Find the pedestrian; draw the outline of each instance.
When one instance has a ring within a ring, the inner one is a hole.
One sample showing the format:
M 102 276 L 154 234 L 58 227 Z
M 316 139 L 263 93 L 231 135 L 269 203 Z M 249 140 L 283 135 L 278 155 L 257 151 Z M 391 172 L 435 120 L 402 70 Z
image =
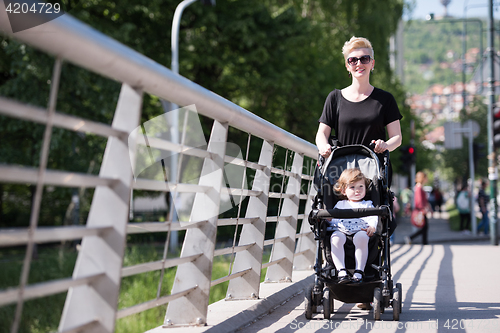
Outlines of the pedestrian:
M 400 123 L 402 117 L 395 99 L 391 93 L 375 87 L 370 84 L 370 75 L 375 66 L 374 51 L 370 42 L 367 38 L 353 36 L 342 48 L 345 64 L 348 74 L 352 79 L 351 85 L 340 90 L 336 89 L 329 93 L 326 99 L 315 140 L 320 155 L 326 158 L 331 154 L 332 148 L 343 145 L 361 144 L 367 146 L 371 143 L 375 143 L 374 152 L 381 155 L 387 150 L 392 151 L 401 145 L 402 137 Z M 357 306 L 363 309 L 371 309 L 370 303 L 359 303 Z M 392 177 L 391 165 L 389 165 L 388 185 L 390 186 Z M 379 158 L 383 164 L 383 156 L 379 155 Z M 336 137 L 331 138 L 333 129 Z
M 441 191 L 440 191 L 438 186 L 434 186 L 430 192 L 428 200 L 432 208 L 432 215 L 434 218 L 434 212 L 439 212 L 439 215 L 441 212 L 441 207 L 443 203 L 443 197 Z
M 457 196 L 456 201 L 456 206 L 458 210 L 460 218 L 460 231 L 465 234 L 470 234 L 470 212 L 471 214 L 470 205 L 470 194 L 467 185 L 464 185 Z
M 394 230 L 397 225 L 397 214 L 400 210 L 400 208 L 398 200 L 395 194 L 394 193 L 393 200 L 393 208 L 392 215 L 393 221 L 392 225 L 395 227 L 389 232 L 390 236 L 390 245 L 393 245 L 395 241 L 395 237 Z
M 431 208 L 431 217 L 433 217 L 435 209 L 436 209 L 436 201 L 435 192 L 435 188 L 433 187 L 430 192 L 428 196 L 428 201 Z
M 439 186 L 437 186 L 434 188 L 435 204 L 436 208 L 435 211 L 438 211 L 441 218 L 441 206 L 443 205 L 443 201 L 444 201 L 442 192 L 440 190 Z
M 403 211 L 402 215 L 405 217 L 410 215 L 411 213 L 411 203 L 413 199 L 413 193 L 409 186 L 402 190 L 400 194 L 402 202 L 403 210 Z
M 423 187 L 427 180 L 427 176 L 424 172 L 420 171 L 415 175 L 415 180 L 416 184 L 414 190 L 414 210 L 421 211 L 423 212 L 423 217 L 424 221 L 423 226 L 416 231 L 412 234 L 405 237 L 405 244 L 411 244 L 414 238 L 420 235 L 422 236 L 422 244 L 427 246 L 428 242 L 428 222 L 427 213 L 431 211 L 431 208 L 427 199 L 427 197 Z
M 483 229 L 485 235 L 489 235 L 489 226 L 488 209 L 489 195 L 486 194 L 485 190 L 487 186 L 487 183 L 485 179 L 481 180 L 481 187 L 478 193 L 478 197 L 477 200 L 482 216 L 481 222 L 480 223 L 477 227 L 477 232 L 480 233 L 480 230 Z
M 375 87 L 370 84 L 370 75 L 375 65 L 374 53 L 370 40 L 360 37 L 353 37 L 344 44 L 342 51 L 345 61 L 345 66 L 349 75 L 353 78 L 351 85 L 340 90 L 336 89 L 329 93 L 326 99 L 316 135 L 316 143 L 320 155 L 327 158 L 335 144 L 330 139 L 333 129 L 335 133 L 336 144 L 340 146 L 344 145 L 361 144 L 367 146 L 371 143 L 375 143 L 374 152 L 380 155 L 387 150 L 392 151 L 400 146 L 402 139 L 400 121 L 402 117 L 395 99 L 391 93 Z M 389 165 L 389 187 L 392 173 Z M 383 162 L 382 156 L 378 157 Z

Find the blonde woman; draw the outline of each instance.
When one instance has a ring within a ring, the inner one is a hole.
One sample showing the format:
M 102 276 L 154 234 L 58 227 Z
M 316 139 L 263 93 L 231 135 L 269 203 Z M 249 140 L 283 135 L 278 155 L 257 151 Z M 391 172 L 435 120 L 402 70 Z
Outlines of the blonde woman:
M 379 154 L 387 150 L 392 151 L 401 145 L 402 139 L 400 121 L 402 117 L 393 95 L 370 84 L 370 75 L 375 66 L 374 52 L 370 40 L 360 37 L 353 37 L 344 44 L 342 51 L 345 61 L 345 66 L 352 79 L 351 85 L 341 90 L 336 89 L 330 93 L 326 99 L 322 115 L 319 120 L 319 126 L 316 136 L 316 144 L 321 155 L 326 158 L 330 155 L 332 147 L 329 142 L 332 129 L 335 129 L 335 135 L 341 145 L 360 144 L 367 146 L 371 143 L 375 143 L 374 151 Z

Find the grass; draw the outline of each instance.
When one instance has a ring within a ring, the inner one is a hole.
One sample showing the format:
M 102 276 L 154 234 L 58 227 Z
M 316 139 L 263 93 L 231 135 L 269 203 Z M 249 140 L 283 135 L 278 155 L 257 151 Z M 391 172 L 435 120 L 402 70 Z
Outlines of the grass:
M 449 225 L 451 230 L 454 231 L 460 231 L 460 216 L 458 210 L 454 204 L 449 204 L 446 208 L 449 214 Z M 478 222 L 481 220 L 481 216 L 476 216 Z
M 19 333 L 39 333 L 56 332 L 58 327 L 67 292 L 47 297 L 31 300 L 24 303 Z M 78 252 L 63 247 L 59 248 L 49 247 L 51 248 L 38 248 L 38 258 L 32 261 L 29 279 L 29 284 L 71 277 Z M 159 288 L 160 272 L 155 271 L 122 278 L 118 306 L 119 310 L 125 308 L 155 299 Z M 165 316 L 167 305 L 163 305 L 146 311 L 120 319 L 116 323 L 115 333 L 141 333 L 161 325 Z M 0 289 L 18 286 L 24 257 L 23 250 L 8 251 L 4 250 L 0 252 Z M 134 245 L 127 249 L 124 259 L 124 266 L 159 260 L 161 256 L 161 250 L 152 245 L 142 246 Z M 13 321 L 16 304 L 0 307 L 0 332 L 9 332 Z M 228 275 L 230 256 L 219 256 L 214 259 L 212 275 L 212 280 Z M 175 277 L 176 267 L 165 270 L 160 290 L 160 296 L 169 295 Z M 225 297 L 229 282 L 223 282 L 211 288 L 209 303 L 213 303 Z M 262 269 L 261 281 L 264 280 L 266 269 Z M 269 253 L 263 257 L 265 262 L 269 260 Z
M 21 333 L 44 333 L 57 331 L 58 326 L 66 297 L 66 293 L 60 293 L 52 296 L 26 301 L 23 306 L 22 316 L 19 331 Z M 71 251 L 55 248 L 38 248 L 38 258 L 32 261 L 28 282 L 31 284 L 63 278 L 71 277 L 77 254 L 76 251 Z M 2 251 L 0 255 L 0 289 L 4 289 L 18 286 L 24 258 L 24 251 L 18 250 L 14 250 L 9 253 Z M 0 307 L 0 332 L 9 332 L 12 324 L 16 308 L 16 304 Z

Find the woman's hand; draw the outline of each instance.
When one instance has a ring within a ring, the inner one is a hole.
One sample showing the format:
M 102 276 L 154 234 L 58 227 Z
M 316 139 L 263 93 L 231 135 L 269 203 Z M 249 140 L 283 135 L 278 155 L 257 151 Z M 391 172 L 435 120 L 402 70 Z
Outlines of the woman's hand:
M 366 231 L 367 235 L 370 237 L 374 235 L 375 231 L 376 231 L 374 227 L 370 226 L 368 227 L 360 230 Z
M 385 152 L 388 148 L 388 144 L 384 141 L 380 139 L 376 140 L 372 140 L 372 143 L 376 143 L 375 144 L 374 152 L 379 154 Z
M 331 153 L 332 148 L 331 147 L 329 143 L 322 145 L 318 146 L 319 154 L 325 158 L 329 157 L 329 156 Z

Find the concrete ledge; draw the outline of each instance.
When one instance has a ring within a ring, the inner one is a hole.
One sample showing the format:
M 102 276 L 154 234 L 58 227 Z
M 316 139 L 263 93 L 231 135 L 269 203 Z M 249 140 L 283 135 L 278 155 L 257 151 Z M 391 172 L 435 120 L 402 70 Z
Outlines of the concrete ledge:
M 311 269 L 306 271 L 294 271 L 292 275 L 292 282 L 274 283 L 261 283 L 259 299 L 255 300 L 230 300 L 232 301 L 221 300 L 208 306 L 207 322 L 207 326 L 176 326 L 165 328 L 161 326 L 146 332 L 149 333 L 183 333 L 212 332 L 216 333 L 233 332 L 252 323 L 261 317 L 271 312 L 277 307 L 303 290 L 310 284 L 314 282 L 314 273 Z

